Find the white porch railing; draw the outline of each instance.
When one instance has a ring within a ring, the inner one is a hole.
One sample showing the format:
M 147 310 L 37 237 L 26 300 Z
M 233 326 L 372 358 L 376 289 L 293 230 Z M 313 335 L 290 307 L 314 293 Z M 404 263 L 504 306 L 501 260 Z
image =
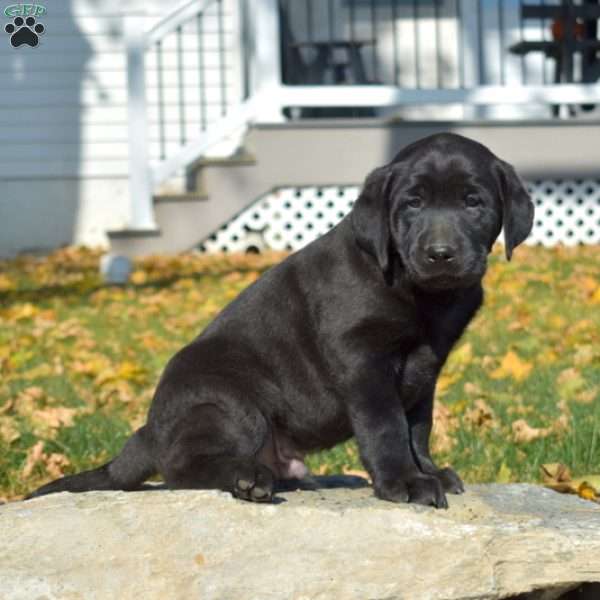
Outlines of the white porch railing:
M 524 85 L 504 74 L 498 84 L 480 84 L 485 41 L 483 33 L 472 30 L 479 25 L 473 18 L 473 6 L 507 6 L 512 0 L 481 3 L 474 0 L 456 0 L 462 21 L 454 26 L 461 55 L 461 75 L 453 85 L 442 87 L 438 72 L 438 85 L 410 87 L 384 84 L 354 85 L 284 85 L 282 80 L 280 0 L 190 0 L 181 3 L 157 25 L 146 31 L 144 12 L 126 16 L 128 81 L 130 194 L 132 206 L 130 228 L 143 230 L 155 228 L 151 194 L 160 183 L 202 156 L 223 139 L 254 122 L 283 121 L 286 107 L 395 107 L 411 105 L 513 105 L 600 104 L 600 84 Z M 155 103 L 148 102 L 148 65 L 151 61 L 156 78 Z M 394 47 L 398 47 L 398 33 L 405 24 L 394 22 L 391 34 Z M 194 74 L 188 85 L 188 65 L 193 62 Z M 513 44 L 516 32 L 501 34 Z M 155 140 L 159 152 L 150 152 Z M 472 43 L 476 37 L 481 43 L 475 48 Z M 438 70 L 440 50 L 436 47 Z M 399 66 L 394 56 L 394 70 Z

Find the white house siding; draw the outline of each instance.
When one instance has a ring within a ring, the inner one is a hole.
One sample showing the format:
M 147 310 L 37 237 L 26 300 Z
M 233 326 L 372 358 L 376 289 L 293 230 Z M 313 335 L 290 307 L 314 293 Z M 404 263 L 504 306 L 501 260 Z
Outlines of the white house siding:
M 38 47 L 12 47 L 3 26 L 11 20 L 3 15 L 4 7 L 12 2 L 5 0 L 0 8 L 0 257 L 24 251 L 43 250 L 69 243 L 106 244 L 105 230 L 126 226 L 129 216 L 127 176 L 128 154 L 126 54 L 124 36 L 124 16 L 144 7 L 148 29 L 182 2 L 95 0 L 43 0 L 39 2 L 47 8 L 47 14 L 38 20 L 47 27 Z M 187 140 L 198 134 L 201 117 L 198 84 L 198 48 L 194 22 L 183 27 L 183 74 Z M 179 144 L 179 85 L 175 36 L 168 36 L 163 45 L 165 126 L 167 149 Z M 208 120 L 220 116 L 222 91 L 219 85 L 218 22 L 214 10 L 205 17 L 206 32 L 202 52 L 207 74 L 206 106 Z M 225 0 L 225 43 L 229 50 L 225 60 L 227 79 L 226 95 L 228 103 L 235 103 L 241 95 L 238 56 L 235 50 L 237 21 L 237 0 Z M 151 158 L 157 158 L 159 150 L 157 75 L 155 52 L 149 52 L 147 58 L 147 94 L 150 119 L 149 132 Z

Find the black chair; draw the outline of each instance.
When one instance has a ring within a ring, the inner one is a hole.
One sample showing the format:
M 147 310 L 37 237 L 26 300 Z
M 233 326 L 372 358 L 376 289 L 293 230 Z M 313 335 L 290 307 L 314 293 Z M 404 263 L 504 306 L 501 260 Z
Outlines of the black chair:
M 363 85 L 376 83 L 368 78 L 362 55 L 362 49 L 366 46 L 374 46 L 376 41 L 364 39 L 359 40 L 335 39 L 297 41 L 291 28 L 288 15 L 283 3 L 280 2 L 281 51 L 282 61 L 282 80 L 285 85 Z M 329 107 L 325 108 L 304 108 L 299 111 L 289 111 L 288 116 L 298 116 L 302 118 L 344 117 L 368 117 L 376 115 L 374 109 L 359 107 Z
M 521 19 L 552 19 L 552 41 L 522 41 L 510 47 L 512 53 L 524 56 L 531 52 L 543 52 L 545 56 L 555 61 L 554 76 L 554 83 L 574 83 L 574 55 L 580 51 L 582 55 L 581 83 L 592 83 L 600 79 L 600 63 L 598 56 L 600 45 L 598 38 L 598 20 L 600 16 L 599 0 L 585 0 L 584 4 L 577 5 L 571 0 L 562 0 L 560 5 L 522 5 L 521 10 Z M 554 116 L 558 116 L 560 105 L 553 105 L 552 110 Z M 592 110 L 596 105 L 582 105 L 583 110 Z M 574 115 L 574 108 L 569 106 L 570 115 Z

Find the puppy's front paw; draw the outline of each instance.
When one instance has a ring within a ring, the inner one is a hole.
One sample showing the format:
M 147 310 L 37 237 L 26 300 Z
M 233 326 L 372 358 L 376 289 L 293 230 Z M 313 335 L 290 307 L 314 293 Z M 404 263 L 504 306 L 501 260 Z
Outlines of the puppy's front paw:
M 461 494 L 465 491 L 463 482 L 454 470 L 450 468 L 444 468 L 435 473 L 435 475 L 439 480 L 442 485 L 445 492 L 455 494 Z
M 374 487 L 376 496 L 382 499 L 394 502 L 408 502 L 441 508 L 448 508 L 447 502 L 441 482 L 436 477 L 425 475 L 419 475 L 403 481 L 399 480 L 377 484 Z
M 429 506 L 433 506 L 437 508 L 448 508 L 447 500 L 441 483 L 438 478 L 429 476 L 418 476 L 409 481 L 409 501 L 413 503 Z
M 380 483 L 374 482 L 374 492 L 377 497 L 384 500 L 393 502 L 404 503 L 409 502 L 409 493 L 406 484 L 400 480 L 396 480 Z

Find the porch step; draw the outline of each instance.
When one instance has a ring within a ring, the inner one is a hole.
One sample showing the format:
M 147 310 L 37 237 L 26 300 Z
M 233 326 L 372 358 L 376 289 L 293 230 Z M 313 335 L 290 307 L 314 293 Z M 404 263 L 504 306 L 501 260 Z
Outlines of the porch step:
M 478 140 L 500 156 L 508 157 L 521 176 L 534 179 L 554 173 L 564 178 L 596 177 L 598 171 L 595 138 L 589 132 L 590 122 L 469 122 L 453 123 L 440 121 L 412 122 L 373 120 L 321 120 L 255 125 L 250 127 L 244 140 L 244 149 L 230 158 L 200 159 L 187 167 L 187 179 L 194 193 L 164 194 L 155 198 L 155 216 L 158 230 L 142 232 L 119 231 L 109 233 L 112 254 L 132 257 L 146 254 L 183 252 L 192 249 L 261 196 L 280 187 L 343 185 L 360 185 L 368 172 L 391 159 L 399 149 L 420 138 L 443 131 L 452 131 Z M 536 152 L 541 147 L 553 147 L 552 154 Z M 561 146 L 554 144 L 557 134 L 561 140 Z
M 237 167 L 245 168 L 248 167 L 255 167 L 257 164 L 257 157 L 243 149 L 240 152 L 230 157 L 222 157 L 200 158 L 189 165 L 186 169 L 188 185 L 189 189 L 195 190 L 195 193 L 211 195 L 214 190 L 210 188 L 205 180 L 204 174 L 211 169 L 217 169 L 224 168 L 228 173 L 230 169 Z
M 131 258 L 150 254 L 179 252 L 192 249 L 198 242 L 198 224 L 203 218 L 203 207 L 207 204 L 208 196 L 195 193 L 188 193 L 176 194 L 162 194 L 154 196 L 154 211 L 157 229 L 138 230 L 128 229 L 109 231 L 108 235 L 110 242 L 111 254 Z

